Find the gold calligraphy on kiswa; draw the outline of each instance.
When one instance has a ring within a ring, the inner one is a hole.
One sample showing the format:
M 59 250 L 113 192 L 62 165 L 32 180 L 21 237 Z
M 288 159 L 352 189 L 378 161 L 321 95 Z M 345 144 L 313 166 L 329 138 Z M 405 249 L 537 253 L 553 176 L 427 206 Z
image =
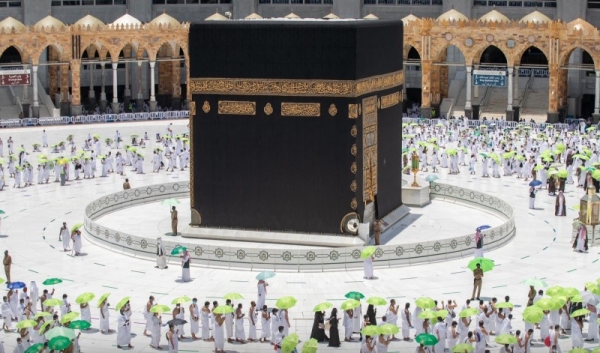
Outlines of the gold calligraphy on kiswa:
M 377 141 L 378 137 L 377 124 L 378 115 L 377 106 L 378 101 L 377 96 L 373 96 L 363 99 L 363 154 L 362 158 L 363 162 L 363 200 L 366 202 L 370 202 L 374 200 L 374 195 L 377 195 L 377 164 L 378 146 Z
M 281 116 L 291 116 L 314 117 L 319 117 L 321 113 L 320 108 L 320 103 L 295 103 L 281 102 Z
M 256 115 L 256 103 L 248 101 L 218 101 L 218 114 L 227 115 Z
M 394 92 L 394 93 L 387 95 L 381 97 L 381 109 L 385 109 L 396 105 L 400 103 L 400 96 L 401 98 L 400 92 Z

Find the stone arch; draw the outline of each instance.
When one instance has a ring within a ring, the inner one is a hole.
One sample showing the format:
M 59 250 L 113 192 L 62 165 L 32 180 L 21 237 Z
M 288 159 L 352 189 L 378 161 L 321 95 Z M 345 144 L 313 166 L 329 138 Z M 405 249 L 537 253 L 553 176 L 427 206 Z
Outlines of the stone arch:
M 512 58 L 512 61 L 515 66 L 521 65 L 520 64 L 523 56 L 528 49 L 533 48 L 540 50 L 544 55 L 548 63 L 550 63 L 549 54 L 546 49 L 540 46 L 534 45 L 525 45 L 520 47 L 519 47 L 517 51 Z
M 408 55 L 412 48 L 413 49 L 417 52 L 417 53 L 420 59 L 422 59 L 422 57 L 421 52 L 420 52 L 416 43 L 406 43 L 404 44 L 403 53 L 403 59 L 406 60 L 408 59 Z
M 446 52 L 449 47 L 453 47 L 457 48 L 463 57 L 467 66 L 472 61 L 472 57 L 468 56 L 468 50 L 463 45 L 452 41 L 447 43 L 440 47 L 440 49 L 432 53 L 432 58 L 434 62 L 441 62 L 442 58 L 446 55 Z M 422 59 L 421 53 L 419 53 L 421 57 Z
M 10 48 L 14 48 L 14 50 L 16 50 L 19 55 L 20 59 L 19 63 L 26 63 L 27 56 L 23 49 L 18 46 L 13 44 L 14 45 L 8 45 L 0 47 L 0 59 L 2 59 L 2 57 Z
M 80 53 L 80 58 L 87 51 L 91 49 L 98 53 L 98 56 L 101 57 L 102 55 L 102 49 L 107 45 L 101 41 L 97 40 L 92 40 L 88 42 L 81 46 Z
M 594 63 L 594 69 L 599 71 L 600 67 L 600 60 L 592 54 L 594 49 L 582 43 L 576 43 L 560 51 L 559 66 L 563 66 L 567 64 L 572 54 L 575 49 L 580 49 L 588 53 L 592 59 Z
M 504 50 L 503 50 L 502 46 L 498 46 L 494 44 L 486 44 L 476 50 L 474 57 L 477 62 L 481 64 L 481 58 L 482 56 L 486 51 L 487 50 L 491 48 L 495 48 L 499 50 L 504 56 L 506 63 L 507 67 L 511 67 L 513 66 L 513 62 L 514 61 L 510 60 L 511 56 L 506 54 L 508 53 Z
M 42 53 L 49 48 L 50 48 L 56 52 L 58 56 L 57 60 L 60 61 L 68 61 L 69 58 L 65 58 L 65 50 L 57 43 L 48 43 L 48 44 L 41 46 L 40 49 L 32 53 L 31 57 L 34 65 L 39 64 Z
M 137 53 L 138 47 L 141 45 L 135 40 L 130 40 L 122 43 L 122 44 L 112 48 L 109 50 L 111 59 L 115 61 L 112 62 L 117 62 L 121 52 L 125 50 L 128 45 L 132 47 L 132 49 L 136 51 Z

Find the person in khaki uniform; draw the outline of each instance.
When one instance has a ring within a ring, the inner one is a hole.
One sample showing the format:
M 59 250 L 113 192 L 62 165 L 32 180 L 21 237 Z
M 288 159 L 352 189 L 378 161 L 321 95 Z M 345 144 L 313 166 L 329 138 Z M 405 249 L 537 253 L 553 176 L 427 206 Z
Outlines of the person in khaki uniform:
M 12 263 L 12 259 L 8 252 L 8 250 L 7 249 L 4 253 L 5 256 L 4 257 L 3 262 L 5 273 L 7 279 L 7 283 L 11 283 L 11 279 L 10 272 Z
M 484 275 L 483 271 L 480 267 L 480 264 L 476 264 L 476 269 L 473 270 L 474 280 L 474 285 L 473 289 L 472 298 L 471 300 L 474 300 L 476 298 L 479 300 L 482 284 L 482 278 Z M 475 296 L 476 291 L 477 292 L 477 296 Z
M 177 211 L 175 206 L 172 206 L 171 215 L 171 221 L 172 231 L 172 235 L 175 236 L 177 235 L 178 215 L 178 211 Z

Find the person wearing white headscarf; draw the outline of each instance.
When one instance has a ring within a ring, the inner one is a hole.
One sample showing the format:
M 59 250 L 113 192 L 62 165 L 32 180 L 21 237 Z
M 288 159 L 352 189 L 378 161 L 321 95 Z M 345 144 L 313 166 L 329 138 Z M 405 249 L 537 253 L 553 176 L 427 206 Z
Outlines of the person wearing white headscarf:
M 31 312 L 35 315 L 37 312 L 37 305 L 39 298 L 39 291 L 35 281 L 31 281 L 29 288 L 30 302 L 32 303 L 31 308 Z
M 189 253 L 186 249 L 182 257 L 182 281 L 187 282 L 191 281 L 190 272 L 190 262 L 191 262 Z
M 167 264 L 166 255 L 166 250 L 161 238 L 157 238 L 157 266 L 154 267 L 161 269 L 164 269 L 168 268 Z

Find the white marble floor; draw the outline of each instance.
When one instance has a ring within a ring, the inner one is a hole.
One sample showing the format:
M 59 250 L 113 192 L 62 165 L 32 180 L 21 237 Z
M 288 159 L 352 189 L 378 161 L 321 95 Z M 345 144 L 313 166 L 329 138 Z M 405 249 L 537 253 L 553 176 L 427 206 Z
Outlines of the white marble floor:
M 246 308 L 256 294 L 255 273 L 212 269 L 192 268 L 193 282 L 180 282 L 181 269 L 173 264 L 168 270 L 157 270 L 151 262 L 128 257 L 84 243 L 84 256 L 73 257 L 63 252 L 57 236 L 62 220 L 71 225 L 82 220 L 85 205 L 99 195 L 121 189 L 124 177 L 113 175 L 106 178 L 73 182 L 63 188 L 56 183 L 19 189 L 8 187 L 0 192 L 0 209 L 4 210 L 0 232 L 0 250 L 8 250 L 13 257 L 12 281 L 36 281 L 41 289 L 45 288 L 40 282 L 49 277 L 61 277 L 65 282 L 55 286 L 57 298 L 68 292 L 71 301 L 81 293 L 90 291 L 98 295 L 110 291 L 113 305 L 123 297 L 130 296 L 133 310 L 133 352 L 151 352 L 150 339 L 143 336 L 143 318 L 141 312 L 149 295 L 154 295 L 159 303 L 168 304 L 173 298 L 183 295 L 198 298 L 199 302 L 216 300 L 229 292 L 240 292 L 246 299 L 241 301 Z M 523 329 L 520 315 L 529 288 L 518 283 L 527 278 L 537 276 L 545 279 L 550 285 L 559 284 L 583 289 L 584 281 L 595 281 L 600 269 L 598 248 L 594 247 L 586 254 L 574 253 L 570 247 L 571 227 L 574 211 L 569 210 L 568 217 L 554 217 L 553 212 L 553 198 L 540 192 L 535 210 L 528 210 L 527 187 L 524 181 L 513 178 L 494 179 L 471 176 L 464 170 L 458 177 L 440 173 L 441 181 L 477 189 L 505 199 L 516 208 L 517 236 L 509 245 L 485 255 L 496 260 L 497 267 L 485 276 L 482 293 L 485 298 L 510 296 L 513 303 L 521 305 L 514 310 L 513 328 Z M 339 305 L 347 291 L 356 290 L 370 296 L 396 299 L 401 305 L 423 295 L 439 300 L 455 299 L 461 303 L 471 295 L 472 277 L 466 268 L 466 259 L 400 268 L 376 269 L 377 280 L 364 281 L 362 271 L 342 271 L 318 273 L 282 273 L 270 281 L 267 304 L 272 304 L 279 296 L 292 295 L 298 299 L 298 305 L 290 311 L 293 332 L 297 332 L 304 341 L 309 338 L 313 305 L 326 300 Z M 143 122 L 118 124 L 48 128 L 51 143 L 73 132 L 78 143 L 89 132 L 111 137 L 118 128 L 123 134 L 165 132 L 166 122 Z M 102 335 L 95 330 L 82 333 L 80 343 L 84 352 L 103 352 L 116 351 L 116 334 Z M 41 128 L 0 130 L 0 136 L 5 142 L 10 135 L 19 145 L 22 141 L 29 151 L 30 145 L 41 140 Z M 128 172 L 128 176 L 134 186 L 188 178 L 187 172 L 136 175 Z M 226 345 L 227 352 L 272 352 L 270 345 L 253 343 L 244 345 Z M 213 346 L 209 343 L 185 340 L 180 345 L 180 352 L 207 352 Z M 388 352 L 413 352 L 416 344 L 412 342 L 393 342 Z M 469 219 L 471 212 L 448 207 L 443 211 L 461 222 Z M 336 349 L 321 345 L 319 351 L 357 352 L 360 344 L 353 342 Z M 584 193 L 570 184 L 567 188 L 567 203 L 571 207 Z M 17 333 L 0 333 L 0 338 L 8 352 L 13 350 Z M 564 352 L 572 346 L 566 335 L 559 341 Z M 93 327 L 98 328 L 98 310 L 92 305 Z M 549 350 L 538 341 L 532 352 L 545 352 Z M 177 132 L 186 130 L 184 121 L 175 122 Z M 116 313 L 111 310 L 112 328 L 116 326 Z M 598 341 L 591 343 L 586 342 L 586 347 L 598 347 Z M 491 352 L 499 352 L 499 347 L 492 342 Z M 380 306 L 378 317 L 386 310 Z M 164 338 L 160 343 L 166 348 Z M 152 221 L 160 224 L 160 218 Z

